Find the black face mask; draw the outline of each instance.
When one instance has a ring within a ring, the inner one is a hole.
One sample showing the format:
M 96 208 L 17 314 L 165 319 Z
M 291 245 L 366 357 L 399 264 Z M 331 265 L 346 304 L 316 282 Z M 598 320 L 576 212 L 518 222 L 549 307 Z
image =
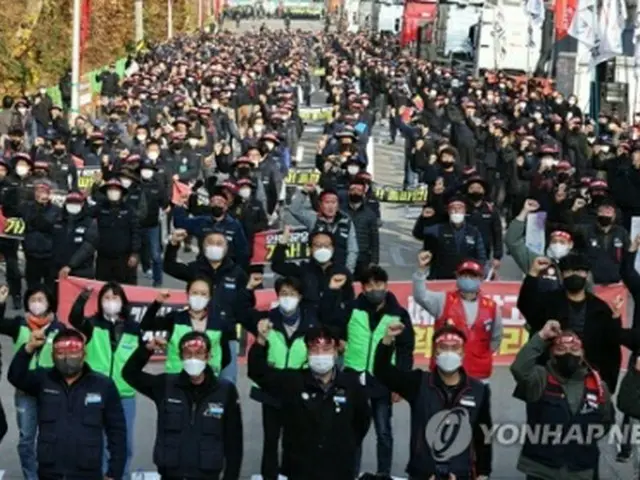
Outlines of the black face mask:
M 599 215 L 597 218 L 598 224 L 603 227 L 605 227 L 609 226 L 613 224 L 613 218 L 609 216 L 605 216 Z
M 68 378 L 73 377 L 81 372 L 85 361 L 81 358 L 69 358 L 63 357 L 54 359 L 54 363 L 56 368 L 63 377 Z
M 356 194 L 349 194 L 348 197 L 350 203 L 354 204 L 361 203 L 363 199 L 362 195 Z
M 11 147 L 15 149 L 19 148 L 22 143 L 22 141 L 20 140 L 11 140 L 10 143 Z
M 250 168 L 242 167 L 244 168 L 239 168 L 236 170 L 237 174 L 238 177 L 242 178 L 246 178 L 250 176 L 251 174 L 251 170 Z
M 212 209 L 211 210 L 213 217 L 218 218 L 224 215 L 224 211 L 223 207 L 218 206 L 214 206 L 210 208 Z
M 468 197 L 473 203 L 481 201 L 484 198 L 484 194 L 479 192 L 470 192 L 469 194 L 468 192 Z
M 174 151 L 178 151 L 182 150 L 183 146 L 183 143 L 181 142 L 177 142 L 172 144 L 172 148 Z
M 577 293 L 584 289 L 586 284 L 586 278 L 579 275 L 574 274 L 568 276 L 563 279 L 563 284 L 566 290 L 570 293 Z
M 563 354 L 561 355 L 557 355 L 553 357 L 554 366 L 561 375 L 566 378 L 570 378 L 577 371 L 580 366 L 581 362 L 581 358 L 577 356 L 570 354 Z
M 54 154 L 60 156 L 64 155 L 66 150 L 65 148 L 54 148 L 53 151 Z
M 454 162 L 440 162 L 443 168 L 443 169 L 447 170 L 454 167 Z
M 365 298 L 373 305 L 380 305 L 386 298 L 386 294 L 387 294 L 386 290 L 372 290 L 364 292 Z

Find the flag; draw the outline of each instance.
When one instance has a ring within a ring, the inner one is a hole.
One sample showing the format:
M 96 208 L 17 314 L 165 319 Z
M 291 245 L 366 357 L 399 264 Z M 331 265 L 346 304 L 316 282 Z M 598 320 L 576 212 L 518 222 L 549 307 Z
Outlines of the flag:
M 591 49 L 590 54 L 589 68 L 592 69 L 597 65 L 623 53 L 622 34 L 625 27 L 627 14 L 625 0 L 605 0 L 600 13 L 599 19 L 597 40 L 595 44 Z
M 81 13 L 80 36 L 80 61 L 82 66 L 82 58 L 84 57 L 84 53 L 87 47 L 88 40 L 90 35 L 91 8 L 91 0 L 82 0 L 81 7 Z
M 573 19 L 575 13 L 578 0 L 556 0 L 554 7 L 554 16 L 555 40 L 557 41 L 563 39 L 568 35 L 568 31 Z
M 579 0 L 568 30 L 568 34 L 589 48 L 595 47 L 597 41 L 599 27 L 596 22 L 597 17 L 596 13 L 597 5 L 595 0 Z
M 505 19 L 503 7 L 501 1 L 498 1 L 496 8 L 494 11 L 494 17 L 491 34 L 494 39 L 494 50 L 496 58 L 496 66 L 497 68 L 506 55 L 506 42 Z

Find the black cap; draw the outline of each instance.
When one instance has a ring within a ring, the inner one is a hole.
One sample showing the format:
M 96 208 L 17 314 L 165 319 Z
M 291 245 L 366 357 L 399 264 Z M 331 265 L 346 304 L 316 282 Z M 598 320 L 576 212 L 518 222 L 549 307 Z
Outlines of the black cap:
M 590 265 L 588 259 L 585 255 L 577 253 L 570 253 L 564 257 L 560 260 L 559 265 L 560 271 L 566 271 L 570 270 L 575 271 L 590 271 Z

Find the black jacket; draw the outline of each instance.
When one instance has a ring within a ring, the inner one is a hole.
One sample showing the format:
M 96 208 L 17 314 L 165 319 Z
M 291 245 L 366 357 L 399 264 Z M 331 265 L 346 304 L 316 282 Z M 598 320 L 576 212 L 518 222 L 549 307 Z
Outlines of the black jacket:
M 287 413 L 287 421 L 284 427 L 283 444 L 284 456 L 290 459 L 288 478 L 292 480 L 353 480 L 356 475 L 354 458 L 370 426 L 371 414 L 367 395 L 356 374 L 336 370 L 334 380 L 325 392 L 309 369 L 297 370 L 278 370 L 270 368 L 267 363 L 267 349 L 257 343 L 250 349 L 248 360 L 248 374 L 265 392 L 283 400 L 283 408 Z
M 23 247 L 27 257 L 38 259 L 49 259 L 53 257 L 55 253 L 54 248 L 54 226 L 60 222 L 62 215 L 61 208 L 50 203 L 45 205 L 35 202 L 31 202 L 23 206 L 23 217 L 26 225 Z
M 359 250 L 357 263 L 366 265 L 379 263 L 380 255 L 379 228 L 377 214 L 365 204 L 361 204 L 356 209 L 349 205 L 347 212 L 353 223 L 355 230 Z
M 141 243 L 138 214 L 134 209 L 122 202 L 117 203 L 105 202 L 96 206 L 96 214 L 99 236 L 99 242 L 97 250 L 98 255 L 107 258 L 114 259 L 129 255 L 136 254 L 140 251 Z
M 126 458 L 126 423 L 120 397 L 113 381 L 105 376 L 95 372 L 85 364 L 82 376 L 69 386 L 56 369 L 45 369 L 29 370 L 30 356 L 23 346 L 15 355 L 8 373 L 9 382 L 18 389 L 37 398 L 39 433 L 37 443 L 38 475 L 42 478 L 65 478 L 71 480 L 99 480 L 103 478 L 102 466 L 104 451 L 104 439 L 105 433 L 109 455 L 107 477 L 123 478 Z
M 622 328 L 620 319 L 613 318 L 613 314 L 607 303 L 590 292 L 586 293 L 584 324 L 582 331 L 570 323 L 571 307 L 564 289 L 548 292 L 539 291 L 537 278 L 527 275 L 522 284 L 518 298 L 517 307 L 525 318 L 530 329 L 530 335 L 537 333 L 549 319 L 554 319 L 559 321 L 563 329 L 576 330 L 583 343 L 586 359 L 593 368 L 597 369 L 612 394 L 615 392 L 619 374 L 621 361 L 620 345 L 625 346 L 633 351 L 637 350 L 639 341 L 632 330 Z
M 60 222 L 55 224 L 53 231 L 54 265 L 58 269 L 68 265 L 71 269 L 71 275 L 87 278 L 92 278 L 94 273 L 94 266 L 95 254 L 99 241 L 98 226 L 85 207 L 78 215 L 70 215 L 66 211 L 62 213 L 62 218 Z
M 148 397 L 155 403 L 158 413 L 156 426 L 157 430 L 153 459 L 161 476 L 176 478 L 203 479 L 217 478 L 224 468 L 223 480 L 239 480 L 243 455 L 243 434 L 240 404 L 236 387 L 232 383 L 217 379 L 209 366 L 205 370 L 205 381 L 196 387 L 184 371 L 179 374 L 150 374 L 142 371 L 153 353 L 141 345 L 128 360 L 123 369 L 123 378 L 140 393 Z
M 141 218 L 140 223 L 141 228 L 155 227 L 159 225 L 159 210 L 167 208 L 170 204 L 169 195 L 160 177 L 156 175 L 149 180 L 141 180 L 140 185 L 141 190 L 146 202 L 145 216 Z

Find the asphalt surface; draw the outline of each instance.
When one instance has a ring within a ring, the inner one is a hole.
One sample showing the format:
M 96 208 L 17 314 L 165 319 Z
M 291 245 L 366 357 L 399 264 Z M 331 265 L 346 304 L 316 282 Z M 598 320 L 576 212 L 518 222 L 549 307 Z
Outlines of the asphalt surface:
M 383 205 L 382 212 L 383 226 L 381 230 L 381 263 L 388 271 L 392 280 L 409 280 L 414 269 L 416 256 L 421 244 L 410 236 L 414 218 L 406 218 L 407 210 L 404 206 Z M 243 412 L 244 438 L 244 459 L 241 479 L 246 480 L 259 473 L 262 447 L 262 426 L 260 405 L 249 398 L 250 383 L 246 376 L 246 369 L 243 365 L 240 369 L 238 388 L 240 393 Z M 383 125 L 374 128 L 374 176 L 379 184 L 402 186 L 404 141 L 400 136 L 394 145 L 387 145 L 388 131 Z M 156 409 L 147 398 L 138 395 L 134 456 L 132 467 L 134 472 L 153 472 L 152 452 L 155 435 Z M 495 424 L 520 423 L 525 419 L 524 404 L 512 398 L 514 383 L 507 367 L 496 367 L 491 379 L 493 420 Z M 22 478 L 16 449 L 18 437 L 13 400 L 14 388 L 7 382 L 5 374 L 0 382 L 0 394 L 8 419 L 9 431 L 0 448 L 0 478 L 11 479 Z M 393 415 L 394 449 L 392 474 L 403 478 L 409 451 L 410 412 L 406 401 L 394 406 Z M 520 448 L 516 445 L 494 445 L 492 479 L 508 480 L 523 479 L 523 475 L 515 469 Z M 615 463 L 615 445 L 602 445 L 601 480 L 632 479 L 631 465 Z M 301 143 L 305 148 L 303 166 L 312 165 L 315 146 L 320 135 L 317 131 L 320 123 L 311 121 Z M 362 471 L 376 472 L 375 434 L 372 427 L 364 445 Z M 499 273 L 502 280 L 521 280 L 522 274 L 511 258 L 506 257 Z M 293 21 L 292 28 L 319 30 L 323 27 L 319 22 Z M 2 337 L 0 343 L 5 354 L 3 359 L 6 366 L 10 360 L 11 342 Z M 165 288 L 183 288 L 183 283 L 165 276 Z M 240 27 L 242 31 L 259 27 L 260 23 L 243 21 Z M 313 96 L 313 105 L 321 105 L 324 96 L 317 91 Z M 268 28 L 283 28 L 282 21 L 266 21 Z M 149 285 L 149 281 L 139 275 L 140 285 Z M 160 371 L 160 365 L 151 365 L 150 371 Z M 193 255 L 182 254 L 181 258 L 187 262 Z M 154 477 L 136 475 L 137 480 Z

